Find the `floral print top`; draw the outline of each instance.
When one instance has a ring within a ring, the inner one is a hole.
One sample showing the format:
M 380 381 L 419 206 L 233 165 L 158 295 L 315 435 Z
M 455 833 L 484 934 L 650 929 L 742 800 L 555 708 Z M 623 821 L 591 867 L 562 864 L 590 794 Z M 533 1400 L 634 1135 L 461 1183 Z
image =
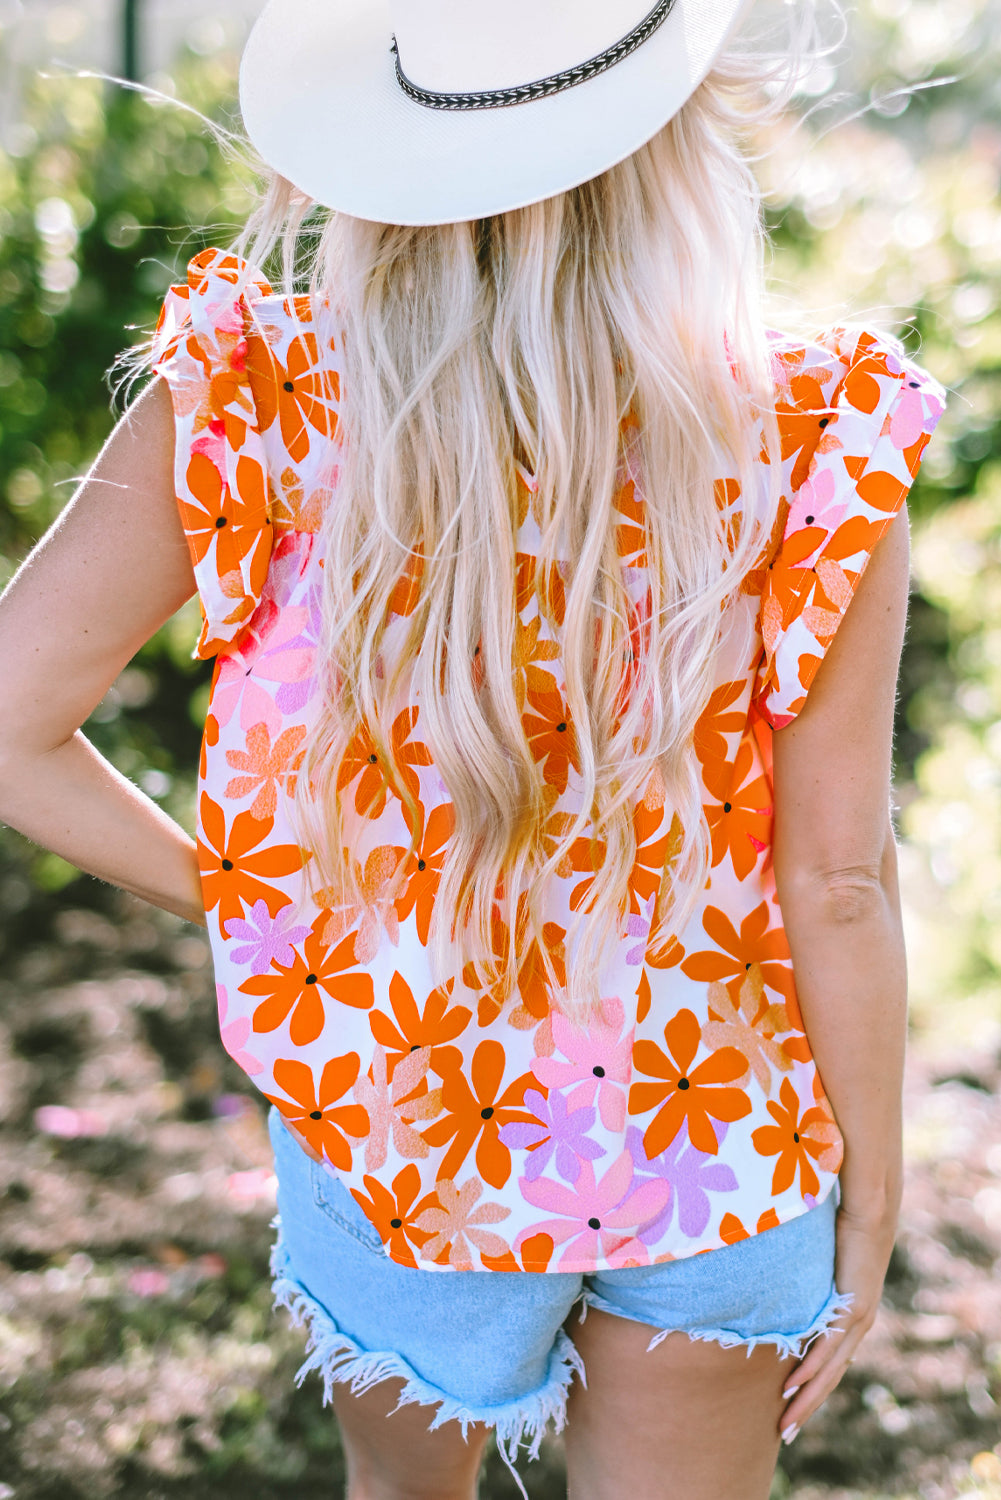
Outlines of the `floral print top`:
M 235 258 L 210 250 L 191 262 L 187 284 L 168 292 L 158 332 L 154 366 L 169 384 L 176 416 L 176 488 L 205 618 L 197 653 L 216 659 L 200 769 L 198 839 L 224 1046 L 351 1191 L 397 1262 L 425 1268 L 584 1272 L 664 1261 L 731 1243 L 802 1214 L 833 1190 L 843 1146 L 805 1037 L 771 864 L 771 735 L 799 712 L 875 545 L 902 504 L 944 403 L 941 387 L 889 342 L 859 329 L 835 328 L 808 345 L 773 336 L 784 501 L 770 543 L 725 614 L 717 680 L 695 736 L 712 847 L 711 881 L 686 927 L 659 962 L 647 948 L 651 914 L 678 832 L 653 782 L 635 808 L 636 853 L 627 926 L 601 980 L 602 1008 L 583 1031 L 551 1008 L 539 955 L 525 955 L 514 1002 L 502 1010 L 458 977 L 436 986 L 425 946 L 452 815 L 446 791 L 422 737 L 419 701 L 403 708 L 393 727 L 396 754 L 422 811 L 419 841 L 396 899 L 379 896 L 410 838 L 402 810 L 360 735 L 341 776 L 341 797 L 355 823 L 361 883 L 377 915 L 333 912 L 311 896 L 288 810 L 315 702 L 322 514 L 336 500 L 341 351 L 315 324 L 308 299 L 289 305 Z M 526 731 L 565 811 L 575 809 L 576 783 L 559 656 L 561 579 L 547 590 L 524 589 L 521 613 Z M 635 598 L 643 595 L 642 497 L 629 481 L 618 496 L 620 553 Z M 552 894 L 546 929 L 557 957 L 575 890 L 589 878 L 589 841 L 581 838 Z M 538 534 L 528 503 L 517 544 L 526 578 L 533 572 Z M 413 607 L 412 581 L 403 577 L 391 608 L 402 617 Z M 720 481 L 721 503 L 740 510 L 736 482 Z

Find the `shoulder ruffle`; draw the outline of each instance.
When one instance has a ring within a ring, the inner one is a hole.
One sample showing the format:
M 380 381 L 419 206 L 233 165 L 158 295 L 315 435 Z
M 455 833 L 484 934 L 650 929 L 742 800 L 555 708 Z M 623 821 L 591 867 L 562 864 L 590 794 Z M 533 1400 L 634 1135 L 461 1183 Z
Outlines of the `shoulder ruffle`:
M 265 455 L 247 365 L 247 334 L 254 304 L 272 293 L 269 285 L 252 266 L 232 255 L 210 248 L 190 261 L 186 285 L 172 287 L 167 293 L 154 338 L 152 367 L 169 385 L 176 421 L 175 485 L 203 612 L 203 627 L 196 654 L 207 658 L 233 644 L 259 603 L 273 545 Z
M 907 358 L 894 340 L 862 330 L 842 327 L 829 331 L 815 345 L 781 347 L 775 352 L 779 384 L 777 411 L 784 460 L 793 460 L 788 492 L 791 496 L 782 540 L 765 573 L 760 618 L 764 652 L 755 689 L 756 704 L 773 728 L 785 727 L 798 714 L 874 550 L 905 501 L 946 401 L 944 389 L 927 372 Z

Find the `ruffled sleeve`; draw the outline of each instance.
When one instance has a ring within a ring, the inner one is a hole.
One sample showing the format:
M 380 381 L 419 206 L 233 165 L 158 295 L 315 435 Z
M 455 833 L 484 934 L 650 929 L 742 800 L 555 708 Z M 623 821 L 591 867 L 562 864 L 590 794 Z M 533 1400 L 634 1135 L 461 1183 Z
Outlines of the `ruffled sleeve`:
M 182 521 L 191 556 L 204 618 L 196 655 L 208 658 L 231 647 L 258 606 L 269 565 L 272 538 L 267 471 L 256 409 L 247 368 L 247 333 L 253 305 L 272 290 L 247 263 L 217 250 L 207 250 L 189 262 L 187 284 L 168 290 L 154 339 L 152 367 L 169 385 L 175 416 L 175 486 Z
M 826 354 L 813 389 L 831 390 L 822 409 L 810 414 L 816 443 L 805 477 L 793 489 L 783 539 L 766 572 L 760 619 L 764 650 L 755 689 L 755 703 L 775 730 L 789 724 L 798 714 L 876 546 L 903 505 L 946 401 L 943 388 L 925 371 L 905 358 L 894 341 L 856 330 L 837 329 L 822 341 Z

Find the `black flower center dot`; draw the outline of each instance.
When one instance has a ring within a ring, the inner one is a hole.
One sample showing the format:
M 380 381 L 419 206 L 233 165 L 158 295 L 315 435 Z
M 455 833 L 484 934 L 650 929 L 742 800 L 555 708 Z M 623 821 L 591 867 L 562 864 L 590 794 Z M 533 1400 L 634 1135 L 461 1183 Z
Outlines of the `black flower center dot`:
M 286 392 L 291 393 L 294 391 L 294 385 L 292 381 L 286 380 L 283 384 L 283 388 Z
M 794 1143 L 798 1144 L 800 1141 L 800 1137 L 798 1132 L 794 1132 L 793 1137 Z
M 829 424 L 830 418 L 828 417 L 824 417 L 819 420 L 819 426 L 824 429 Z
M 415 1043 L 411 1045 L 410 1050 L 412 1052 L 420 1049 L 421 1044 Z
M 310 1112 L 309 1118 L 313 1120 L 322 1120 L 322 1112 L 319 1110 L 315 1110 Z
M 909 387 L 913 388 L 917 388 L 919 383 L 914 380 L 908 382 Z
M 481 1118 L 484 1120 L 490 1120 L 494 1113 L 494 1108 L 489 1106 L 483 1108 L 481 1111 Z
M 310 985 L 317 983 L 317 977 L 315 973 L 308 973 L 305 979 L 305 984 Z
M 233 870 L 234 866 L 232 861 L 228 859 L 223 859 L 221 863 L 223 871 L 229 872 Z
M 601 1221 L 596 1217 L 592 1217 L 587 1220 L 588 1227 L 594 1230 L 599 1230 L 601 1227 Z
M 227 521 L 225 516 L 220 515 L 215 522 L 215 528 L 220 529 L 226 526 Z
M 746 962 L 748 963 L 745 963 L 745 970 L 746 972 L 750 970 L 751 966 L 752 966 L 750 962 Z
M 601 1065 L 596 1065 L 592 1070 L 593 1076 L 594 1076 L 600 1079 L 606 1076 L 606 1071 Z
M 368 758 L 370 764 L 376 764 L 378 759 L 377 755 L 373 751 Z
M 724 813 L 730 813 L 732 809 L 732 805 L 729 801 L 724 803 L 723 807 Z
M 561 721 L 556 725 L 557 732 L 565 732 L 567 728 L 567 725 L 565 721 Z
M 395 1229 L 398 1229 L 402 1227 L 402 1219 L 397 1217 L 390 1220 L 390 1226 Z
M 421 859 L 418 862 L 418 870 L 423 872 L 426 868 L 426 864 L 425 860 Z
M 678 1089 L 687 1091 L 690 1086 L 689 1080 L 685 1077 L 680 1077 L 677 1084 Z
M 805 521 L 808 526 L 813 525 L 815 517 L 811 514 L 806 516 Z

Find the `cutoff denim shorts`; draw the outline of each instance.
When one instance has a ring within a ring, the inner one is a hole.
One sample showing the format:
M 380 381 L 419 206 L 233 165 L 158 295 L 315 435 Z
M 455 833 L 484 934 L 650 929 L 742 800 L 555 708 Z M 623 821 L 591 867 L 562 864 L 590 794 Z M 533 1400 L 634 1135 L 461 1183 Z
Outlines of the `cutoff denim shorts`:
M 569 1273 L 432 1272 L 400 1265 L 385 1255 L 379 1235 L 344 1186 L 303 1152 L 272 1107 L 269 1123 L 278 1185 L 277 1238 L 272 1257 L 275 1301 L 309 1329 L 308 1358 L 297 1374 L 299 1384 L 314 1369 L 322 1375 L 325 1401 L 340 1381 L 358 1393 L 388 1378 L 404 1382 L 398 1405 L 415 1402 L 438 1408 L 428 1425 L 484 1423 L 494 1429 L 499 1449 L 510 1465 L 522 1442 L 534 1458 L 549 1420 L 563 1427 L 569 1383 L 584 1364 L 562 1326 L 577 1303 L 595 1308 L 650 1326 L 652 1348 L 672 1330 L 728 1347 L 773 1344 L 781 1356 L 796 1356 L 851 1303 L 833 1287 L 835 1196 L 795 1219 L 724 1248 L 657 1265 L 581 1274 Z

